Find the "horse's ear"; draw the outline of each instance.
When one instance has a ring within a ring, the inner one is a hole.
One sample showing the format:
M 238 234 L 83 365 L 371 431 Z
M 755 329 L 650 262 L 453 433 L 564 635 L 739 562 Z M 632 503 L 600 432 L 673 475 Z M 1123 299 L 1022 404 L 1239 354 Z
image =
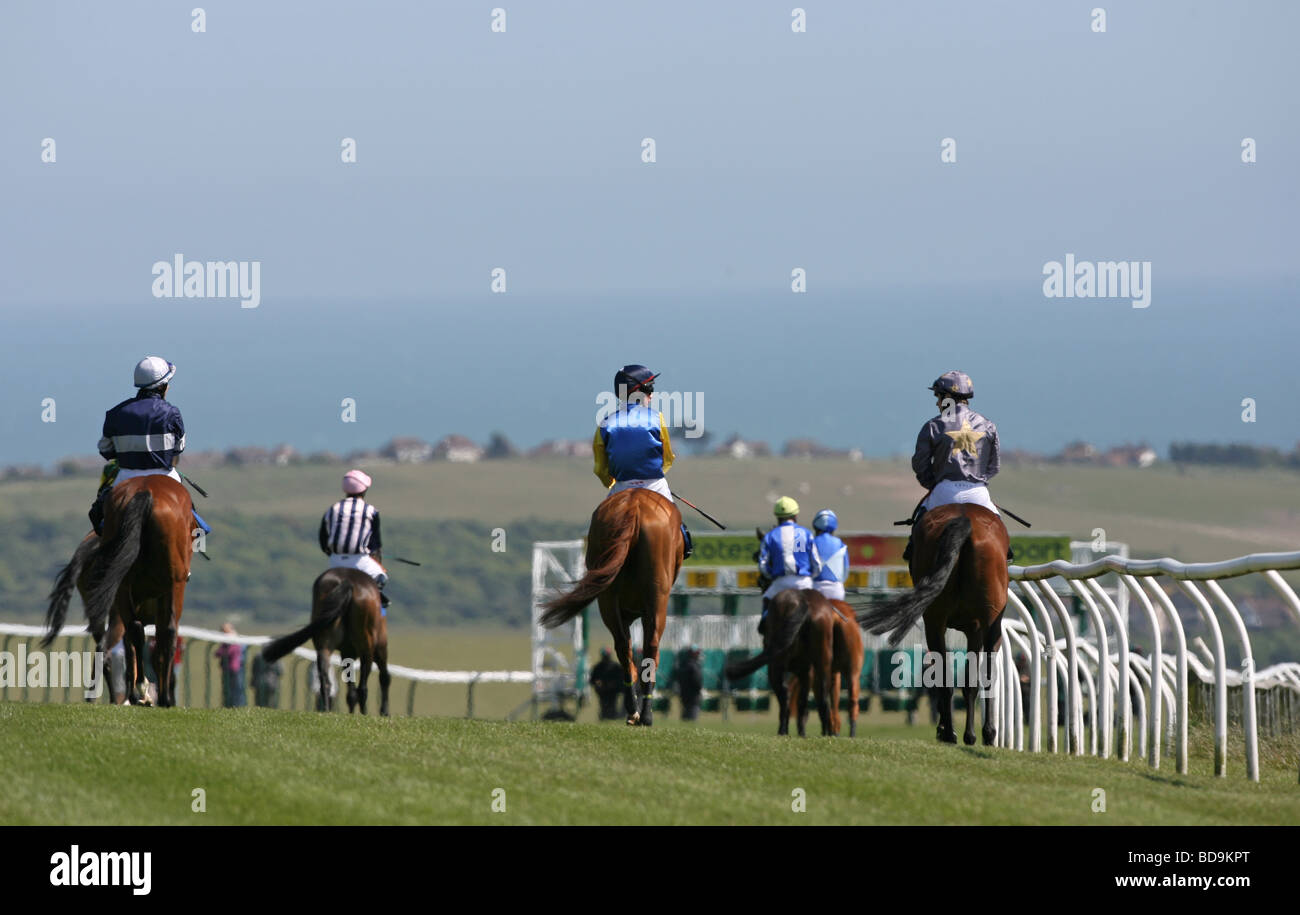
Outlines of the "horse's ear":
M 761 541 L 764 539 L 764 534 L 760 527 L 756 527 L 755 532 L 756 538 Z

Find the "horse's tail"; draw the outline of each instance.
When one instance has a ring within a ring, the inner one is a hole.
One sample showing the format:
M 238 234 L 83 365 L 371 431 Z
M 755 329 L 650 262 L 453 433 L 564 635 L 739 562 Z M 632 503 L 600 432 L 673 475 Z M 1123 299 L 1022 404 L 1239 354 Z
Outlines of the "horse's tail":
M 774 612 L 776 600 L 780 599 L 780 595 L 773 599 L 773 610 L 769 611 L 768 626 L 780 625 L 777 631 L 771 634 L 762 651 L 752 658 L 730 662 L 725 666 L 724 673 L 728 679 L 737 679 L 752 673 L 769 662 L 773 658 L 780 658 L 789 651 L 810 614 L 807 597 L 795 591 L 794 609 L 780 617 Z
M 262 656 L 267 663 L 273 663 L 305 642 L 331 626 L 341 618 L 352 605 L 353 584 L 345 579 L 339 579 L 332 590 L 326 593 L 321 599 L 322 615 L 297 631 L 278 638 L 266 644 L 263 649 Z
M 943 591 L 959 558 L 961 550 L 971 533 L 970 519 L 963 513 L 947 523 L 941 532 L 936 549 L 934 568 L 916 584 L 912 590 L 872 610 L 861 612 L 856 616 L 860 625 L 875 635 L 893 631 L 887 643 L 895 648 L 929 606 Z
M 61 630 L 64 624 L 72 593 L 82 572 L 86 566 L 96 555 L 101 544 L 101 539 L 97 536 L 84 539 L 78 546 L 71 560 L 58 574 L 54 587 L 49 596 L 50 603 L 46 615 L 47 633 L 41 643 L 42 647 L 48 647 Z
M 87 616 L 92 632 L 104 631 L 120 586 L 140 554 L 145 521 L 152 515 L 154 501 L 152 491 L 142 487 L 130 500 L 123 509 L 113 536 L 99 544 L 96 571 L 85 599 Z
M 623 567 L 632 544 L 639 531 L 639 518 L 637 510 L 630 510 L 618 521 L 618 525 L 606 534 L 606 547 L 594 566 L 588 570 L 571 590 L 552 599 L 544 604 L 540 623 L 547 628 L 554 628 L 572 619 L 611 585 Z

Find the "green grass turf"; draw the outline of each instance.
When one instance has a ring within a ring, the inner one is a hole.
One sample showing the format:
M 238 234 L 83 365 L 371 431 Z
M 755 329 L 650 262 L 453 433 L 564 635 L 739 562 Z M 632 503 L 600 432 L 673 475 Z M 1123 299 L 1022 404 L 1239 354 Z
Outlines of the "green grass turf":
M 868 729 L 856 740 L 794 739 L 666 722 L 651 729 L 595 724 L 505 723 L 444 718 L 382 719 L 264 710 L 172 710 L 2 703 L 0 709 L 1 824 L 816 824 L 1300 824 L 1300 789 L 1296 785 L 1295 742 L 1264 747 L 1262 783 L 1248 783 L 1234 753 L 1228 779 L 1210 777 L 1203 734 L 1197 733 L 1191 776 L 1151 771 L 1145 764 L 949 746 Z M 192 812 L 192 791 L 206 792 L 206 813 Z M 806 813 L 791 811 L 795 788 L 806 792 Z M 1096 788 L 1106 791 L 1106 813 L 1092 812 Z M 492 812 L 494 789 L 504 789 L 506 812 Z

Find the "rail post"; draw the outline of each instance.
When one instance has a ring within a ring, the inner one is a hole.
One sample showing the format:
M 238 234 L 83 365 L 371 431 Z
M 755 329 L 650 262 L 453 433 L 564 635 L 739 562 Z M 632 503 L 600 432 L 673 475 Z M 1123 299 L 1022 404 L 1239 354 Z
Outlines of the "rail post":
M 1221 629 L 1211 606 L 1192 581 L 1177 579 L 1178 585 L 1193 601 L 1210 631 L 1213 642 L 1213 655 L 1215 672 L 1214 693 L 1215 740 L 1214 765 L 1216 777 L 1226 777 L 1227 705 L 1226 662 Z
M 1145 579 L 1147 588 L 1160 604 L 1169 620 L 1176 639 L 1176 664 L 1177 668 L 1176 683 L 1176 743 L 1177 771 L 1181 774 L 1188 774 L 1188 703 L 1187 648 L 1185 633 L 1176 609 L 1168 595 L 1153 576 Z M 1138 586 L 1136 578 L 1131 575 L 1123 575 L 1123 581 L 1142 603 L 1146 601 L 1145 595 Z

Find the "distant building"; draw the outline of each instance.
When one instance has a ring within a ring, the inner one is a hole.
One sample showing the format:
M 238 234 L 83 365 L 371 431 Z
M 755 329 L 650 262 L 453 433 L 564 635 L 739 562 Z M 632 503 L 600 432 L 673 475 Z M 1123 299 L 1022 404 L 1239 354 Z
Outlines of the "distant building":
M 810 439 L 796 439 L 785 442 L 782 453 L 785 458 L 813 458 L 822 459 L 833 458 L 842 459 L 847 458 L 851 460 L 858 461 L 862 459 L 862 452 L 858 449 L 834 449 Z
M 185 451 L 180 465 L 187 470 L 198 470 L 223 466 L 226 462 L 226 455 L 217 450 L 195 451 Z
M 1091 463 L 1096 459 L 1097 449 L 1091 443 L 1077 441 L 1069 444 L 1056 456 L 1056 460 L 1068 463 Z
M 299 462 L 299 455 L 296 449 L 289 445 L 285 444 L 281 444 L 271 451 L 271 455 L 272 463 L 278 466 L 286 466 Z
M 422 463 L 434 459 L 434 445 L 415 437 L 395 437 L 381 449 L 381 454 L 399 463 Z
M 484 453 L 483 448 L 464 436 L 456 434 L 452 434 L 445 437 L 436 444 L 433 449 L 433 458 L 437 460 L 445 460 L 453 462 L 475 462 L 482 458 Z
M 738 435 L 734 435 L 713 451 L 716 455 L 738 459 L 745 459 L 759 457 L 771 457 L 771 450 L 765 441 L 745 441 Z
M 387 460 L 378 450 L 372 449 L 362 449 L 349 452 L 344 459 L 345 463 L 355 464 L 364 462 L 367 463 L 379 463 Z
M 265 448 L 254 446 L 247 446 L 229 449 L 226 453 L 226 461 L 236 466 L 251 466 L 270 465 L 275 462 L 271 451 Z
M 527 452 L 527 457 L 592 457 L 592 440 L 546 440 Z
M 57 473 L 62 476 L 71 476 L 94 475 L 99 474 L 103 469 L 105 462 L 102 457 L 70 456 L 59 461 L 57 465 Z
M 1011 465 L 1036 464 L 1046 463 L 1049 459 L 1044 454 L 1023 449 L 1014 449 L 1000 453 L 1000 459 L 1003 463 Z

